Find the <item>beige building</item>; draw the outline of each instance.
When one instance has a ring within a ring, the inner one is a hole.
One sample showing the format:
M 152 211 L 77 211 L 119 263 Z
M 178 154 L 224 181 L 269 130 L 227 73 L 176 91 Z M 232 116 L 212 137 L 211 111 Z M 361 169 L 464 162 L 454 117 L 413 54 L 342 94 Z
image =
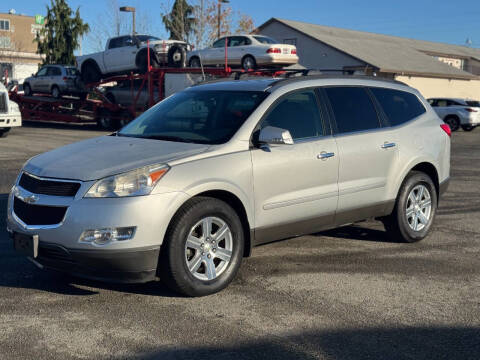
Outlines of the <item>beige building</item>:
M 254 31 L 269 36 L 283 42 L 297 45 L 297 53 L 300 59 L 300 64 L 307 68 L 335 70 L 394 78 L 416 88 L 426 97 L 459 97 L 480 100 L 480 49 L 463 46 L 453 45 L 343 29 L 281 19 L 272 18 Z
M 38 70 L 38 64 L 41 63 L 41 56 L 36 53 L 37 49 L 37 45 L 34 41 L 37 33 L 43 26 L 44 20 L 43 16 L 28 16 L 15 14 L 14 9 L 7 13 L 0 13 L 0 75 L 3 79 L 6 70 L 7 70 L 9 79 L 15 79 L 20 81 L 34 73 Z

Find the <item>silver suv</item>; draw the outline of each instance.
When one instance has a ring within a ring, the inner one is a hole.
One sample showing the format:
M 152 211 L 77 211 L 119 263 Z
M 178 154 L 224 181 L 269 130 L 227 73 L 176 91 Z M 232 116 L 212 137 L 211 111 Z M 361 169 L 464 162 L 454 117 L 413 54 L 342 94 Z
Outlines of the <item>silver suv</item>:
M 86 98 L 88 92 L 81 81 L 80 73 L 74 66 L 56 65 L 45 65 L 37 73 L 25 79 L 23 86 L 25 96 L 30 96 L 36 93 L 45 93 L 50 94 L 55 98 L 59 98 L 63 95 L 73 95 L 78 96 L 83 99 Z
M 126 282 L 145 282 L 158 277 L 173 289 L 190 297 L 210 294 L 225 288 L 235 277 L 243 257 L 248 256 L 255 245 L 337 227 L 369 218 L 380 219 L 393 240 L 416 242 L 426 237 L 431 229 L 440 196 L 448 186 L 450 162 L 450 129 L 438 117 L 418 91 L 400 83 L 359 77 L 308 76 L 288 79 L 265 79 L 218 82 L 191 87 L 164 100 L 116 133 L 68 145 L 30 159 L 23 167 L 9 197 L 7 226 L 16 247 L 39 266 L 96 279 Z

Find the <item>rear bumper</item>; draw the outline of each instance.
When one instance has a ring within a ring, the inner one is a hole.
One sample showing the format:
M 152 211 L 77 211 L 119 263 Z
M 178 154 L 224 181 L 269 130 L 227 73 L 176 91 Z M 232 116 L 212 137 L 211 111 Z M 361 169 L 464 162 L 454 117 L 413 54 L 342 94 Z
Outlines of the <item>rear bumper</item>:
M 67 273 L 78 277 L 114 283 L 142 283 L 155 280 L 160 247 L 151 247 L 138 249 L 122 250 L 86 250 L 68 249 L 62 246 L 50 243 L 40 242 L 38 250 L 38 258 L 32 259 L 35 264 L 41 268 Z
M 443 181 L 439 184 L 439 198 L 441 198 L 447 190 L 450 182 L 450 177 L 449 177 Z

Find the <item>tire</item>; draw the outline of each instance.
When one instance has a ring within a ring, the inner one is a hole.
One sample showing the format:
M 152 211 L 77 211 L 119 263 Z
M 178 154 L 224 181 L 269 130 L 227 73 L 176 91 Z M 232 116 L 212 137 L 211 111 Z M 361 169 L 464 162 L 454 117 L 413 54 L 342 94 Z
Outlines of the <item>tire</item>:
M 106 110 L 101 110 L 97 119 L 97 125 L 100 129 L 105 130 L 111 130 L 114 126 L 115 125 L 114 120 L 110 111 Z
M 147 51 L 143 51 L 138 55 L 137 64 L 138 69 L 141 74 L 145 74 L 148 70 L 148 60 Z M 156 56 L 151 55 L 150 65 L 154 68 L 158 67 L 158 63 L 155 57 Z
M 96 65 L 90 62 L 90 63 L 85 64 L 82 68 L 82 79 L 86 84 L 99 82 L 101 79 L 101 73 Z
M 61 93 L 59 87 L 57 85 L 53 85 L 51 89 L 51 93 L 52 97 L 54 97 L 56 99 L 60 99 L 61 97 Z
M 186 63 L 186 51 L 184 47 L 182 46 L 174 45 L 169 49 L 168 54 L 168 66 L 171 67 L 180 68 L 184 68 Z
M 244 244 L 244 235 L 241 221 L 233 209 L 223 201 L 214 198 L 204 197 L 195 197 L 187 202 L 177 213 L 173 218 L 169 226 L 160 255 L 158 271 L 161 281 L 174 291 L 189 296 L 203 296 L 215 293 L 225 288 L 234 278 L 240 266 L 242 260 Z M 215 236 L 220 227 L 226 225 L 231 232 L 225 238 L 221 237 L 217 244 L 215 241 Z M 203 232 L 205 219 L 211 219 L 210 232 L 210 240 L 204 239 Z M 227 253 L 226 249 L 231 249 L 231 256 L 228 261 L 222 260 L 220 254 L 224 257 Z M 188 237 L 198 240 L 189 242 L 193 247 L 186 246 Z M 191 266 L 196 263 L 196 270 L 190 271 L 188 265 L 189 260 Z
M 201 67 L 201 63 L 199 58 L 197 57 L 192 57 L 189 62 L 189 67 L 194 68 L 199 68 Z
M 247 71 L 248 70 L 255 70 L 257 67 L 256 61 L 254 57 L 250 55 L 246 55 L 242 60 L 241 64 L 242 68 L 243 69 Z
M 469 132 L 475 129 L 476 126 L 472 125 L 461 125 L 461 128 L 465 131 Z
M 23 89 L 24 87 L 24 95 L 26 96 L 30 96 L 32 95 L 32 91 L 31 86 L 27 83 L 28 84 L 24 84 Z
M 444 120 L 444 122 L 450 126 L 452 132 L 456 131 L 459 129 L 460 125 L 460 120 L 455 116 L 447 116 Z
M 0 130 L 0 138 L 2 138 L 7 137 L 10 130 L 10 128 L 3 128 L 1 129 Z
M 87 93 L 79 93 L 78 96 L 80 100 L 86 100 L 89 94 Z
M 131 121 L 132 121 L 132 116 L 130 112 L 126 110 L 117 114 L 116 125 L 116 129 L 121 129 Z
M 391 215 L 382 219 L 385 228 L 391 237 L 398 241 L 410 243 L 417 242 L 425 238 L 429 233 L 435 217 L 437 206 L 437 192 L 432 180 L 427 174 L 417 171 L 412 171 L 403 182 L 397 197 L 394 209 Z M 428 197 L 430 201 L 430 209 L 423 208 L 422 204 L 428 204 Z M 418 203 L 419 207 L 416 209 L 415 203 L 420 195 L 422 198 Z M 421 221 L 422 217 L 418 217 L 418 210 L 423 214 L 425 221 Z M 422 187 L 423 189 L 423 196 L 419 194 Z M 415 216 L 417 219 L 418 224 L 415 221 Z M 412 195 L 415 200 L 413 202 Z M 407 212 L 410 212 L 410 216 Z

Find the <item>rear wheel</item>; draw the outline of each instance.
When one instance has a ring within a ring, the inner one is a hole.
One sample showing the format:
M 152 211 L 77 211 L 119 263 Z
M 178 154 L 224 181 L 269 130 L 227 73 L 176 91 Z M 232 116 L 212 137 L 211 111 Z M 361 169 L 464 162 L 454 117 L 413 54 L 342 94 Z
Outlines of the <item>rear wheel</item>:
M 227 286 L 234 278 L 240 266 L 243 254 L 244 240 L 243 229 L 239 218 L 233 209 L 226 203 L 217 199 L 205 197 L 196 197 L 187 202 L 175 215 L 169 227 L 161 253 L 159 263 L 159 274 L 162 281 L 173 290 L 188 296 L 202 296 L 218 292 Z
M 247 70 L 256 69 L 257 66 L 255 58 L 249 55 L 246 55 L 242 60 L 242 68 L 247 71 Z
M 137 56 L 139 56 L 137 64 L 139 70 L 142 74 L 146 73 L 148 70 L 148 55 L 146 51 L 144 51 Z M 151 67 L 155 68 L 159 66 L 155 56 L 151 56 L 150 63 Z
M 30 96 L 32 95 L 32 91 L 31 86 L 27 83 L 28 84 L 24 84 L 23 89 L 24 87 L 24 95 L 26 96 Z
M 57 85 L 53 85 L 51 89 L 51 93 L 52 97 L 57 98 L 55 99 L 59 99 L 61 97 L 61 93 L 59 87 Z
M 111 112 L 105 109 L 105 110 L 100 111 L 99 115 L 97 119 L 97 124 L 100 129 L 105 130 L 111 130 L 114 126 L 114 122 L 113 117 Z
M 437 194 L 436 189 L 430 177 L 425 173 L 416 171 L 412 171 L 403 182 L 396 200 L 394 209 L 391 215 L 382 219 L 386 229 L 390 236 L 399 241 L 411 243 L 419 241 L 425 238 L 428 234 L 433 223 L 437 207 Z
M 95 83 L 100 81 L 101 79 L 101 73 L 98 68 L 97 66 L 92 63 L 86 63 L 82 68 L 82 80 L 86 83 Z
M 451 129 L 452 132 L 458 130 L 460 126 L 460 120 L 455 116 L 447 116 L 444 121 L 447 125 L 448 124 Z
M 461 125 L 461 127 L 463 130 L 468 132 L 474 130 L 476 126 L 470 125 Z

